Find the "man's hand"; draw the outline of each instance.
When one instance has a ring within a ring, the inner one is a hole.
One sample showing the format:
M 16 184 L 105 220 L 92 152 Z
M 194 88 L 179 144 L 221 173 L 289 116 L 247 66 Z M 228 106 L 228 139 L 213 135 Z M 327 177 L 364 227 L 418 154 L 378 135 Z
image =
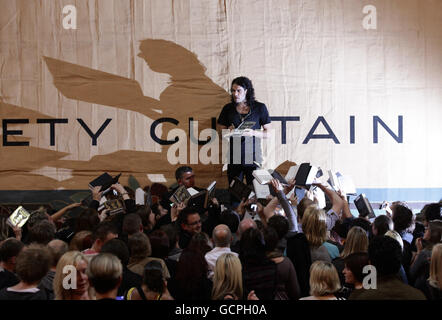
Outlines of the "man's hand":
M 250 291 L 248 295 L 247 300 L 259 300 L 259 299 L 256 295 L 254 290 Z
M 298 205 L 298 198 L 295 192 L 290 196 L 290 198 L 289 199 L 292 206 L 295 207 Z
M 220 206 L 218 201 L 214 196 L 211 200 L 211 201 L 215 206 L 219 207 Z
M 111 188 L 116 191 L 122 196 L 124 200 L 130 199 L 130 198 L 127 191 L 126 190 L 121 184 L 117 183 L 112 185 Z
M 280 182 L 276 179 L 272 179 L 269 184 L 270 184 L 270 185 L 273 189 L 275 193 L 279 193 L 278 192 L 283 190 L 283 188 Z
M 13 226 L 12 228 L 15 235 L 15 238 L 20 241 L 21 241 L 22 235 L 22 228 L 17 226 Z
M 342 209 L 343 211 L 344 205 L 344 201 L 336 192 L 332 190 L 327 188 L 327 187 L 320 183 L 316 183 L 312 184 L 320 188 L 328 197 L 331 201 L 332 203 L 332 209 L 339 217 L 341 214 Z
M 246 207 L 247 203 L 248 205 L 248 200 L 245 198 L 243 198 L 238 206 L 235 211 L 241 216 L 241 218 L 245 215 Z
M 121 194 L 126 193 L 127 193 L 123 186 L 121 184 L 117 183 L 118 184 L 114 184 L 110 187 L 114 190 Z
M 291 191 L 292 191 L 296 184 L 296 180 L 293 178 L 288 181 L 289 185 L 284 187 L 284 192 L 286 195 Z
M 97 186 L 91 189 L 92 195 L 93 200 L 95 200 L 99 202 L 100 201 L 102 197 L 101 186 Z
M 174 204 L 171 209 L 171 221 L 173 222 L 177 220 L 179 216 L 179 214 L 186 206 L 184 202 L 182 202 L 178 204 L 179 205 Z

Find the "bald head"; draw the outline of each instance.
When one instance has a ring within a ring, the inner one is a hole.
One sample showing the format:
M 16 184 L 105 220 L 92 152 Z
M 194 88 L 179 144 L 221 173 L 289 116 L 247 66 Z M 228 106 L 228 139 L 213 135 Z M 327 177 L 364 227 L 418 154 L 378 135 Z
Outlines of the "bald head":
M 232 239 L 232 235 L 230 229 L 227 225 L 221 224 L 215 227 L 213 231 L 212 236 L 214 243 L 216 247 L 229 247 Z
M 256 229 L 257 227 L 256 223 L 253 219 L 247 218 L 248 219 L 243 219 L 240 223 L 238 230 L 239 236 L 241 236 L 247 229 L 251 228 Z
M 61 240 L 55 239 L 51 241 L 50 241 L 47 246 L 49 249 L 51 253 L 52 259 L 52 265 L 54 268 L 57 264 L 62 255 L 68 251 L 68 247 L 67 243 Z

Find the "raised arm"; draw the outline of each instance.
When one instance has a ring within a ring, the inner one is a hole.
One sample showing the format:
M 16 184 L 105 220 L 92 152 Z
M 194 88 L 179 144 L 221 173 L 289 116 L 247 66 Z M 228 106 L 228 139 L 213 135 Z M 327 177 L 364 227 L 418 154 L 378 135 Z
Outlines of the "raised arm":
M 272 179 L 271 182 L 271 186 L 274 190 L 281 205 L 285 213 L 289 223 L 289 232 L 296 232 L 298 231 L 296 214 L 288 199 L 283 191 L 283 187 L 277 179 Z
M 52 215 L 50 217 L 50 221 L 51 219 L 54 223 L 55 222 L 61 218 L 68 210 L 81 206 L 81 203 L 72 203 L 74 204 L 70 204 L 61 209 Z

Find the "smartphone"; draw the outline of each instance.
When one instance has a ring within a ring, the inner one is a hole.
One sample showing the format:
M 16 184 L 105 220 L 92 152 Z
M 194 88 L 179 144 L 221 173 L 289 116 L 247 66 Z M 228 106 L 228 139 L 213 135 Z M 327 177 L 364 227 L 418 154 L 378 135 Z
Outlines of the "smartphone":
M 388 204 L 385 200 L 380 206 L 379 209 L 381 210 L 385 210 L 387 208 Z

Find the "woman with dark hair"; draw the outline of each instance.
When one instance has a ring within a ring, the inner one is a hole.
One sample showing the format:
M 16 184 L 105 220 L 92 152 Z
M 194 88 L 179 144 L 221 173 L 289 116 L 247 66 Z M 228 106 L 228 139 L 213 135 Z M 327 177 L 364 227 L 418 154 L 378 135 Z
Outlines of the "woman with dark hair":
M 423 238 L 418 238 L 416 241 L 417 252 L 410 267 L 410 284 L 419 289 L 425 292 L 426 284 L 426 280 L 428 279 L 430 272 L 430 261 L 432 253 L 433 248 L 436 244 L 441 243 L 442 239 L 442 220 L 434 220 L 429 222 L 428 226 L 426 227 L 425 232 Z
M 175 277 L 169 280 L 168 287 L 173 297 L 177 300 L 194 300 L 203 301 L 211 299 L 212 287 L 212 282 L 207 278 L 208 274 L 208 265 L 204 256 L 200 251 L 187 248 L 182 252 L 176 268 Z
M 266 256 L 266 243 L 262 232 L 257 229 L 249 228 L 242 235 L 240 241 L 240 250 L 239 257 L 243 268 L 242 271 L 244 286 L 243 284 L 244 292 L 249 292 L 253 290 L 258 298 L 261 300 L 274 300 L 277 293 L 277 267 L 276 263 Z
M 161 263 L 158 261 L 152 261 L 147 263 L 144 269 L 143 282 L 141 287 L 134 287 L 128 290 L 127 294 L 125 296 L 126 300 L 174 300 L 170 294 L 167 288 L 167 282 L 163 275 L 163 271 Z
M 253 178 L 252 172 L 258 167 L 253 162 L 262 163 L 261 138 L 265 138 L 270 127 L 271 120 L 266 105 L 255 100 L 255 95 L 253 86 L 251 80 L 245 77 L 238 77 L 233 80 L 231 86 L 231 95 L 232 101 L 223 107 L 218 120 L 219 130 L 226 130 L 239 129 L 247 122 L 254 125 L 240 135 L 230 137 L 230 148 L 227 174 L 228 174 L 229 185 L 236 176 L 242 181 L 245 175 L 248 186 L 252 184 Z M 233 145 L 241 144 L 241 154 L 233 154 Z
M 204 255 L 211 250 L 212 250 L 212 248 L 209 243 L 209 238 L 207 234 L 203 232 L 200 232 L 193 235 L 189 243 L 188 248 L 190 250 L 197 251 Z
M 290 259 L 283 256 L 283 253 L 276 248 L 279 240 L 276 230 L 269 225 L 263 232 L 266 247 L 267 257 L 271 259 L 277 266 L 277 287 L 275 295 L 275 300 L 298 300 L 300 297 L 300 290 L 295 269 Z
M 363 280 L 364 276 L 363 269 L 366 265 L 369 265 L 369 261 L 368 252 L 355 252 L 350 254 L 344 258 L 344 268 L 342 272 L 344 274 L 345 282 L 345 286 L 342 290 L 338 292 L 341 296 L 347 299 L 353 290 L 358 290 L 363 288 Z

